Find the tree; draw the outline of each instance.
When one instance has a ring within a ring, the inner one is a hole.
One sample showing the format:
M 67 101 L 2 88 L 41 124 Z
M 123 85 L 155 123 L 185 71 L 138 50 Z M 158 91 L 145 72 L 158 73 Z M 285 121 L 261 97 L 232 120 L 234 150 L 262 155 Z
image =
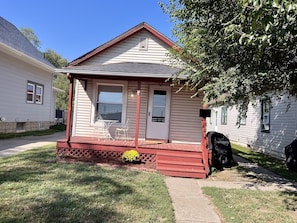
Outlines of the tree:
M 54 81 L 54 86 L 60 89 L 65 91 L 63 92 L 57 92 L 56 104 L 56 108 L 63 110 L 65 110 L 67 109 L 68 101 L 68 90 L 69 82 L 66 76 L 67 75 L 56 75 Z M 66 66 L 68 64 L 67 60 L 63 58 L 53 50 L 51 49 L 47 49 L 44 53 L 45 58 L 52 64 L 56 67 L 59 68 Z
M 169 15 L 174 23 L 173 34 L 177 39 L 177 44 L 181 46 L 179 50 L 173 50 L 171 54 L 172 59 L 182 61 L 182 71 L 172 77 L 174 81 L 178 81 L 183 76 L 189 77 L 183 85 L 194 89 L 196 93 L 203 92 L 205 96 L 204 101 L 217 101 L 219 97 L 225 104 L 237 105 L 241 114 L 246 114 L 248 102 L 255 102 L 257 97 L 267 94 L 278 94 L 284 92 L 297 96 L 297 77 L 296 73 L 297 61 L 296 51 L 297 47 L 297 30 L 296 23 L 297 5 L 296 1 L 281 0 L 171 0 L 168 4 L 161 3 L 162 10 Z
M 56 104 L 56 108 L 59 109 L 63 110 L 67 110 L 68 101 L 68 97 L 69 81 L 66 76 L 67 75 L 57 75 L 55 78 L 54 82 L 54 86 L 57 88 L 64 90 L 64 92 L 57 92 Z
M 45 58 L 52 64 L 57 68 L 65 67 L 68 63 L 66 59 L 63 58 L 53 50 L 51 49 L 47 49 L 44 53 Z
M 33 30 L 30 28 L 21 28 L 20 30 L 23 35 L 38 49 L 40 48 L 41 43 L 38 38 L 35 34 Z

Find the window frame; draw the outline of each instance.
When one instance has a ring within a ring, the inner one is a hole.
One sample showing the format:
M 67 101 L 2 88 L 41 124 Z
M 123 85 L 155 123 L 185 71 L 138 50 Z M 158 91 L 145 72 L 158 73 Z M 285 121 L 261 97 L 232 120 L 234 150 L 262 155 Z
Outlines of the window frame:
M 35 103 L 38 104 L 43 104 L 43 89 L 44 89 L 42 85 L 38 84 L 36 84 L 35 89 Z M 37 90 L 39 87 L 41 89 L 41 93 L 39 94 Z M 38 95 L 40 97 L 40 101 L 37 101 L 38 96 L 37 98 Z
M 227 125 L 228 111 L 228 107 L 226 106 L 222 106 L 221 109 L 221 125 Z
M 127 81 L 119 81 L 111 82 L 102 80 L 99 82 L 94 82 L 93 96 L 93 101 L 91 123 L 92 125 L 96 125 L 97 114 L 98 94 L 99 85 L 108 86 L 121 86 L 122 88 L 122 109 L 121 122 L 118 122 L 114 125 L 121 125 L 125 123 L 126 123 L 127 102 Z
M 270 133 L 271 126 L 270 123 L 270 112 L 271 108 L 270 101 L 269 99 L 262 99 L 261 102 L 261 118 L 260 122 L 261 128 L 261 132 L 268 133 Z M 264 124 L 264 120 L 266 121 Z
M 27 103 L 32 104 L 37 104 L 42 105 L 44 100 L 44 85 L 30 81 L 27 81 L 26 100 Z M 33 92 L 31 93 L 28 88 L 30 86 L 34 87 L 33 88 Z M 41 93 L 37 93 L 37 88 L 39 88 L 41 89 Z M 32 100 L 28 100 L 28 95 L 30 95 L 32 96 Z M 38 97 L 36 96 L 39 96 L 40 100 L 38 102 L 37 99 Z

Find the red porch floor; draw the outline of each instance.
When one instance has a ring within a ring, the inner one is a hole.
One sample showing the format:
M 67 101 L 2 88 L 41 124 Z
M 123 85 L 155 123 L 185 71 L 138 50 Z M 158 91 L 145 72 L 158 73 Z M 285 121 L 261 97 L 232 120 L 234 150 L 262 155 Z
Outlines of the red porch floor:
M 156 163 L 156 169 L 165 175 L 186 177 L 201 178 L 207 177 L 206 169 L 203 160 L 203 156 L 200 144 L 169 143 L 157 141 L 139 141 L 137 150 L 140 154 L 140 160 L 145 163 L 149 162 Z M 132 149 L 136 149 L 134 141 L 106 140 L 98 140 L 98 138 L 73 136 L 68 143 L 65 138 L 57 141 L 57 155 L 60 157 L 67 157 L 81 159 L 85 160 L 108 159 L 121 160 L 121 156 L 124 151 Z

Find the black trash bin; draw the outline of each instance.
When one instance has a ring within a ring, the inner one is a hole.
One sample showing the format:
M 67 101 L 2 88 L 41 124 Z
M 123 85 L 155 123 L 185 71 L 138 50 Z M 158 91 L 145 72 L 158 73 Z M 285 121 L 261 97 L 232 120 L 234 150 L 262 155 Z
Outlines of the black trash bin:
M 216 168 L 217 170 L 221 170 L 225 167 L 230 168 L 228 167 L 232 167 L 233 159 L 230 140 L 224 135 L 221 133 L 213 131 L 211 131 L 207 133 L 208 141 L 208 147 L 212 152 L 212 166 Z

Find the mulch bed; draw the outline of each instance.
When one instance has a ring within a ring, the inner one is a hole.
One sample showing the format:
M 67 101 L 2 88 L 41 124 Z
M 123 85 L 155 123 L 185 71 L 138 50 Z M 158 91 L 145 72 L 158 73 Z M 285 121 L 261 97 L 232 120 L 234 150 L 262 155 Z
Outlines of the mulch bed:
M 156 163 L 154 162 L 145 162 L 147 163 L 141 162 L 137 162 L 133 163 L 123 162 L 122 160 L 106 159 L 92 159 L 94 160 L 79 158 L 75 159 L 75 158 L 66 157 L 60 158 L 62 157 L 57 157 L 56 160 L 57 162 L 68 163 L 82 163 L 94 165 L 111 167 L 116 168 L 121 168 L 137 170 L 141 171 L 156 172 Z

